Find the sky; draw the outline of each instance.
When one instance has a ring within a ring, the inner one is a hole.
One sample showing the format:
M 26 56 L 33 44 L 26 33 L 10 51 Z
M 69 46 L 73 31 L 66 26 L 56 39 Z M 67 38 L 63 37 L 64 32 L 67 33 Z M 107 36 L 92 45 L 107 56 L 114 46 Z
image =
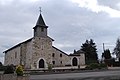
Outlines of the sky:
M 65 52 L 69 54 L 73 53 L 74 49 L 78 50 L 80 49 L 82 44 L 85 43 L 86 39 L 93 39 L 96 44 L 99 57 L 99 59 L 103 50 L 102 46 L 103 42 L 105 45 L 105 49 L 110 49 L 111 53 L 112 53 L 116 43 L 116 39 L 120 37 L 120 0 L 0 0 L 0 61 L 4 63 L 4 55 L 3 51 L 4 51 L 12 47 L 17 44 L 26 40 L 32 37 L 33 37 L 33 28 L 35 25 L 37 21 L 38 17 L 40 13 L 39 11 L 39 7 L 42 7 L 42 14 L 46 24 L 47 25 L 49 26 L 48 31 L 48 35 L 54 39 L 53 45 Z

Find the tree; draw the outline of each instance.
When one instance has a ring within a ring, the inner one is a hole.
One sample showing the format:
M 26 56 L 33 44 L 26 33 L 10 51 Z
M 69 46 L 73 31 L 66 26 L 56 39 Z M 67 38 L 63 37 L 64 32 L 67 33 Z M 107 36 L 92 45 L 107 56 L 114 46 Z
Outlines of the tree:
M 116 42 L 116 45 L 114 49 L 113 54 L 115 54 L 117 58 L 120 58 L 120 39 L 118 38 Z
M 76 52 L 78 51 L 74 50 L 74 54 L 78 53 Z
M 107 59 L 111 59 L 112 58 L 111 55 L 110 51 L 111 50 L 107 49 L 103 51 L 105 52 L 102 53 L 102 58 Z
M 104 60 L 105 64 L 109 66 L 113 65 L 114 61 L 113 60 L 109 49 L 108 49 L 104 50 L 104 52 L 102 54 L 102 58 L 104 58 Z
M 2 62 L 0 62 L 0 66 L 3 66 Z
M 81 50 L 85 52 L 85 58 L 86 64 L 94 63 L 98 62 L 98 57 L 97 52 L 96 45 L 92 39 L 89 40 L 91 41 L 87 40 L 86 41 L 83 45 L 82 43 Z

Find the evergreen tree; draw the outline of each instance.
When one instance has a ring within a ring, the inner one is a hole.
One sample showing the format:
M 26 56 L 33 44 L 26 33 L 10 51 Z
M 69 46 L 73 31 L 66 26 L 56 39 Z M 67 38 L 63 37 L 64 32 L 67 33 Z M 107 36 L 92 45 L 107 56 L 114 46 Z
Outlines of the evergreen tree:
M 102 58 L 107 59 L 111 59 L 111 57 L 112 59 L 111 54 L 109 49 L 106 49 L 102 54 Z
M 3 66 L 2 62 L 0 62 L 0 66 Z
M 114 58 L 113 60 L 109 49 L 108 49 L 104 50 L 104 52 L 102 54 L 102 58 L 104 58 L 104 63 L 109 66 L 113 65 L 114 61 Z
M 76 52 L 78 51 L 74 50 L 74 54 L 78 53 Z
M 83 45 L 82 43 L 81 50 L 85 52 L 85 58 L 86 64 L 94 63 L 98 62 L 98 57 L 97 52 L 96 45 L 92 39 L 89 40 L 91 41 L 87 40 L 86 41 Z
M 115 46 L 113 54 L 114 54 L 118 57 L 116 58 L 120 58 L 120 39 L 118 37 L 116 44 L 116 46 Z

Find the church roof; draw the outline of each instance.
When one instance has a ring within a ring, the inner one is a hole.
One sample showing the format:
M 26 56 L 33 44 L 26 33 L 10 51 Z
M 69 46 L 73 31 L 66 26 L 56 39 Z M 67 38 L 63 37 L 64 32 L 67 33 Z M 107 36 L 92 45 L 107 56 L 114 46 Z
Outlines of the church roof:
M 69 54 L 69 56 L 80 56 L 80 54 Z
M 41 26 L 46 26 L 45 22 L 44 22 L 41 12 L 37 21 L 36 26 L 38 25 Z
M 19 46 L 24 43 L 30 42 L 34 37 L 33 37 L 29 39 L 16 45 L 10 48 L 3 52 L 4 53 L 6 53 L 11 50 Z M 55 40 L 51 38 L 52 37 L 46 36 L 49 38 L 53 41 Z
M 52 45 L 53 48 L 59 51 L 68 56 L 68 54 L 55 47 L 53 46 Z
M 32 40 L 34 38 L 31 38 L 27 40 L 16 45 L 10 48 L 3 52 L 4 53 L 6 53 L 11 50 L 19 46 L 24 43 L 26 43 Z
M 37 26 L 47 28 L 49 27 L 47 26 L 46 25 L 43 18 L 41 12 L 39 16 L 36 24 L 34 28 L 33 26 L 33 29 L 37 27 Z

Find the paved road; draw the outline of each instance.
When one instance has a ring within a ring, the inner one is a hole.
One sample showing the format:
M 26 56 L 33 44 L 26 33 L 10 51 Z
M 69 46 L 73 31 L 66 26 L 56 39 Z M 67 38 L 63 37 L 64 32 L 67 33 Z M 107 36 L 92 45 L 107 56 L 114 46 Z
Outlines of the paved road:
M 91 72 L 77 73 L 72 73 L 58 74 L 53 74 L 39 75 L 32 75 L 30 76 L 30 80 L 120 80 L 120 70 L 116 71 L 117 70 L 113 71 L 107 71 L 95 72 Z

